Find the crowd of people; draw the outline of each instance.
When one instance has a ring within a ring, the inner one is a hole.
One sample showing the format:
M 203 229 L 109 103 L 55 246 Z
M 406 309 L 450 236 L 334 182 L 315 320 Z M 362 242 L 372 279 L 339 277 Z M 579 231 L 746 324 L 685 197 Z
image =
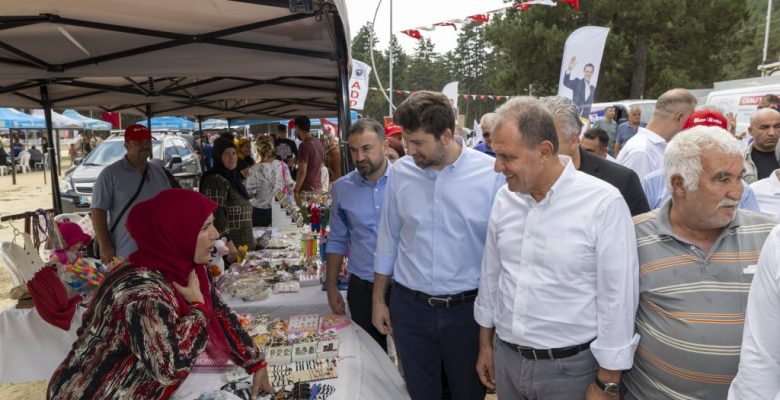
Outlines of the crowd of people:
M 173 188 L 161 167 L 147 161 L 152 147 L 150 130 L 136 124 L 126 129 L 127 156 L 102 172 L 95 186 L 91 214 L 102 259 L 123 260 L 91 304 L 73 351 L 51 379 L 50 394 L 90 390 L 104 395 L 120 389 L 164 399 L 185 378 L 196 355 L 205 350 L 214 357 L 230 358 L 255 376 L 253 390 L 269 389 L 262 355 L 247 338 L 207 280 L 202 266 L 217 237 L 227 238 L 228 264 L 236 260 L 239 247 L 252 245 L 252 227 L 270 225 L 273 192 L 280 191 L 295 200 L 305 191 L 330 190 L 332 197 L 326 263 L 326 298 L 334 314 L 347 314 L 385 350 L 392 335 L 411 399 L 482 399 L 487 390 L 495 390 L 500 399 L 765 399 L 780 394 L 780 347 L 772 335 L 780 325 L 780 228 L 775 228 L 780 210 L 780 114 L 775 107 L 760 107 L 751 117 L 748 135 L 736 135 L 734 117 L 697 101 L 686 89 L 672 89 L 660 96 L 646 126 L 641 125 L 639 108 L 630 109 L 628 120 L 619 124 L 612 109 L 591 127 L 584 125 L 574 101 L 563 97 L 516 97 L 480 119 L 484 141 L 471 149 L 457 133 L 451 102 L 441 93 L 417 91 L 398 106 L 391 126 L 364 117 L 346 131 L 346 146 L 356 169 L 341 176 L 336 138 L 322 141 L 311 135 L 309 118 L 294 118 L 295 142 L 281 124 L 274 137 L 261 135 L 254 141 L 223 135 L 210 142 L 211 165 L 202 178 L 199 194 Z M 88 362 L 109 362 L 122 368 L 117 382 L 105 375 L 86 377 L 76 368 Z M 346 258 L 350 278 L 345 300 L 338 288 L 338 274 Z M 117 304 L 126 304 L 124 315 L 113 315 Z

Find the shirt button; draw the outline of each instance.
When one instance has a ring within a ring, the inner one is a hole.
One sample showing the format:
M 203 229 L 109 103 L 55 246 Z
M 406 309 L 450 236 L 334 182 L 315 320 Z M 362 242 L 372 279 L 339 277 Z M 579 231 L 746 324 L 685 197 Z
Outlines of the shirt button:
M 695 250 L 697 248 L 693 245 L 690 246 L 691 250 Z

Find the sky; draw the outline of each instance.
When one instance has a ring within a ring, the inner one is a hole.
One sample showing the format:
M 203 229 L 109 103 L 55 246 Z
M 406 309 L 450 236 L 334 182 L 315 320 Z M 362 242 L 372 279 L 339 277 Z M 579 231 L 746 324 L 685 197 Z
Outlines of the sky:
M 405 52 L 412 53 L 418 41 L 400 32 L 404 30 L 460 18 L 501 8 L 507 6 L 502 0 L 382 0 L 375 22 L 375 30 L 379 39 L 379 49 L 386 49 L 390 34 L 390 2 L 392 1 L 393 11 L 393 30 Z M 353 39 L 364 24 L 372 20 L 380 0 L 345 0 L 349 19 L 350 32 Z M 437 52 L 444 53 L 456 47 L 457 33 L 450 27 L 438 27 L 432 32 L 421 32 L 424 38 L 431 38 Z

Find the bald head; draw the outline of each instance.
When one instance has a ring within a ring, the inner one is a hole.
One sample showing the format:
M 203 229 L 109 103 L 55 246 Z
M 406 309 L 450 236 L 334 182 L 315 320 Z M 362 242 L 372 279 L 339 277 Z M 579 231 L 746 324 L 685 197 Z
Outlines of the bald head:
M 765 108 L 757 110 L 751 117 L 750 124 L 748 129 L 750 134 L 753 138 L 753 147 L 758 150 L 764 152 L 771 152 L 775 150 L 780 136 L 780 112 L 770 108 Z
M 663 137 L 668 141 L 676 134 L 681 131 L 687 118 L 695 111 L 697 100 L 690 91 L 680 88 L 676 88 L 663 93 L 657 100 L 652 117 L 648 125 L 648 129 L 655 132 Z

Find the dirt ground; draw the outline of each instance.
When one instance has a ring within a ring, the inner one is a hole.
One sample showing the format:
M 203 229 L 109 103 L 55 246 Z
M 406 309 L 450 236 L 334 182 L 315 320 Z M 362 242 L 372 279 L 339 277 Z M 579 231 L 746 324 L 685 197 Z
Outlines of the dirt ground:
M 10 215 L 27 211 L 33 211 L 39 208 L 47 209 L 52 207 L 50 172 L 46 171 L 46 183 L 44 183 L 44 171 L 37 171 L 24 174 L 17 174 L 16 186 L 12 184 L 12 179 L 10 175 L 0 176 L 0 216 Z M 47 381 L 40 381 L 9 385 L 0 385 L 0 399 L 45 399 L 45 392 Z M 10 277 L 3 266 L 0 270 L 0 312 L 14 306 L 17 303 L 9 298 L 9 292 L 12 286 Z M 0 222 L 0 242 L 13 240 L 13 225 L 20 230 L 24 229 L 23 220 L 19 221 L 12 224 L 8 222 Z

